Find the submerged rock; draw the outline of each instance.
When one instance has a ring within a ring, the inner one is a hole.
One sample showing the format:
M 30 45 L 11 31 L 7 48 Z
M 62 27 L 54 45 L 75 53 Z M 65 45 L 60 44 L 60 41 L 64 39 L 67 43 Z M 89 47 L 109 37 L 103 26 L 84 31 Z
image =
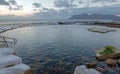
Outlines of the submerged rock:
M 112 59 L 108 59 L 107 58 L 106 63 L 111 66 L 115 66 L 116 64 L 116 60 Z
M 87 66 L 87 68 L 95 68 L 97 64 L 96 62 L 91 62 L 93 63 L 88 63 Z
M 90 27 L 92 28 L 88 28 L 88 31 L 101 33 L 113 32 L 117 31 L 112 29 L 106 28 L 94 27 Z

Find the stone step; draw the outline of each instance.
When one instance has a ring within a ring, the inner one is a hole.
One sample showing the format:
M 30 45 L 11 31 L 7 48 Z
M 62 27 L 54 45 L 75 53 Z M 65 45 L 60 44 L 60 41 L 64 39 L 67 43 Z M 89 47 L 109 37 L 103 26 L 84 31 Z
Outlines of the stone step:
M 32 74 L 30 70 L 30 67 L 26 65 L 21 63 L 22 64 L 18 64 L 14 66 L 6 68 L 0 70 L 0 74 Z
M 20 57 L 13 55 L 8 55 L 0 57 L 0 69 L 1 69 L 11 66 L 22 63 L 22 59 Z

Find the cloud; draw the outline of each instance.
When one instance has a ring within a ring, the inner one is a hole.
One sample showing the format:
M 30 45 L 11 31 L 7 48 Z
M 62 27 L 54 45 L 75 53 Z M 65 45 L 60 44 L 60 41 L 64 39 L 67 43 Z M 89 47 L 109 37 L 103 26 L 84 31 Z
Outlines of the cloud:
M 84 7 L 92 7 L 90 6 L 94 7 L 92 6 L 96 7 L 103 6 L 113 5 L 117 3 L 120 3 L 120 1 L 118 0 L 79 0 L 78 2 L 80 5 L 84 5 Z
M 4 0 L 0 0 L 0 5 L 2 5 L 9 6 L 9 2 L 8 2 Z
M 54 3 L 55 9 L 53 8 L 49 8 L 41 6 L 41 3 L 35 3 L 31 4 L 35 7 L 31 9 L 36 12 L 31 13 L 34 14 L 27 17 L 31 18 L 46 19 L 59 19 L 57 18 L 63 19 L 67 19 L 73 15 L 80 14 L 85 14 L 83 13 L 92 14 L 109 14 L 120 15 L 120 6 L 119 2 L 116 2 L 117 1 L 119 0 L 77 0 L 79 1 L 75 0 L 77 1 L 73 0 L 54 0 Z M 23 6 L 22 5 L 18 5 L 16 1 L 14 0 L 10 0 L 9 3 L 10 4 L 9 7 L 10 5 L 9 9 L 12 10 L 22 10 Z M 110 5 L 100 6 L 99 5 L 99 4 L 102 5 L 105 1 L 106 3 L 104 4 L 108 4 Z M 89 4 L 92 5 L 94 6 L 89 6 Z M 79 2 L 79 4 L 78 3 L 77 3 L 75 2 Z M 115 2 L 117 3 L 115 4 L 114 2 Z M 78 4 L 78 6 L 76 6 L 77 4 Z M 113 2 L 114 4 L 112 4 Z M 82 6 L 83 5 L 85 6 Z
M 74 8 L 68 9 L 66 10 L 72 13 L 69 15 L 82 14 L 86 13 L 89 14 L 111 14 L 116 15 L 120 14 L 120 5 L 114 5 L 112 6 L 98 7 L 88 7 L 78 8 Z
M 23 6 L 21 4 L 20 6 L 18 5 L 14 7 L 10 6 L 9 5 L 9 10 L 22 10 L 23 8 Z
M 33 6 L 36 8 L 40 8 L 41 7 L 41 3 L 33 3 Z
M 45 8 L 43 9 L 47 12 L 45 12 L 43 10 L 42 15 L 43 16 L 47 18 L 48 17 L 51 18 L 49 17 L 54 18 L 58 18 L 67 19 L 73 15 L 80 14 L 85 14 L 83 13 L 92 14 L 108 14 L 119 15 L 120 13 L 120 4 L 116 5 L 102 7 L 90 7 L 76 8 L 72 7 L 74 8 L 68 8 L 57 10 L 51 9 L 47 9 Z M 35 16 L 40 15 L 41 15 L 41 13 L 40 13 Z
M 117 2 L 119 0 L 93 0 L 90 2 Z
M 54 6 L 57 7 L 72 7 L 76 5 L 73 4 L 74 0 L 55 0 L 54 2 Z
M 9 10 L 22 10 L 23 8 L 23 6 L 18 4 L 15 0 L 9 0 L 11 1 L 7 1 L 12 5 L 9 5 Z
M 79 0 L 80 5 L 81 4 L 85 2 L 83 0 Z
M 9 3 L 13 5 L 17 5 L 17 2 L 14 0 L 10 0 Z
M 42 8 L 44 11 L 48 11 L 49 9 L 44 7 Z

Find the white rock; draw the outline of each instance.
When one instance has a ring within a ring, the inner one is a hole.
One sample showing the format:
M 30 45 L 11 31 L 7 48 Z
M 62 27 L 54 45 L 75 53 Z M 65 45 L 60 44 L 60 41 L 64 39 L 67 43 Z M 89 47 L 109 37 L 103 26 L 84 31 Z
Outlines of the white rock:
M 94 69 L 87 69 L 87 67 L 83 65 L 79 66 L 78 65 L 75 69 L 74 74 L 101 74 L 101 73 Z
M 0 56 L 8 55 L 16 53 L 15 52 L 15 50 L 10 48 L 0 48 Z
M 6 55 L 8 56 L 4 56 L 0 57 L 0 69 L 4 68 L 11 65 L 14 65 L 22 63 L 22 59 L 20 57 L 13 55 Z
M 19 64 L 17 65 L 3 69 L 0 70 L 0 74 L 24 74 L 24 72 L 30 70 L 30 67 L 24 64 Z

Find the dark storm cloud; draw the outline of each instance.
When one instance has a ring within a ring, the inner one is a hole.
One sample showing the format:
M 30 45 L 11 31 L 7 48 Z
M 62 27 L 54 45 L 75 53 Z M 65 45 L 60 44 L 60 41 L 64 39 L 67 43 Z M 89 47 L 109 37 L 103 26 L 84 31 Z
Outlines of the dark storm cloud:
M 0 5 L 4 5 L 9 6 L 9 2 L 8 2 L 4 0 L 0 0 Z
M 33 3 L 33 6 L 36 8 L 40 8 L 41 7 L 41 3 Z
M 54 6 L 57 7 L 72 7 L 76 5 L 73 4 L 74 0 L 55 0 L 54 2 Z

